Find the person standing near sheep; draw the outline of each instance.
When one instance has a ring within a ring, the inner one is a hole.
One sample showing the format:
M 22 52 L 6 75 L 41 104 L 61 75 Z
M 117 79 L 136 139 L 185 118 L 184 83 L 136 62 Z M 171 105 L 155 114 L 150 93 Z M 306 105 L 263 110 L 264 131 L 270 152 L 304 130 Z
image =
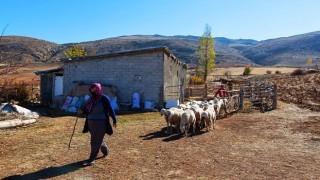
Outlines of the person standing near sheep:
M 226 115 L 226 117 L 228 113 L 227 112 L 227 99 L 229 96 L 229 94 L 225 88 L 223 84 L 221 84 L 220 87 L 216 92 L 214 96 L 215 97 L 217 97 L 219 95 L 220 98 L 223 98 L 224 108 Z
M 86 119 L 83 131 L 83 133 L 90 132 L 91 137 L 90 138 L 91 151 L 90 154 L 89 159 L 84 162 L 82 166 L 88 166 L 93 165 L 98 154 L 100 149 L 103 154 L 103 158 L 107 156 L 109 152 L 109 148 L 108 148 L 104 139 L 104 134 L 113 135 L 113 130 L 110 121 L 109 117 L 113 118 L 113 127 L 116 128 L 117 126 L 117 119 L 114 110 L 111 105 L 109 97 L 103 94 L 103 90 L 100 83 L 92 83 L 89 88 L 91 95 L 86 106 L 78 110 L 78 114 L 86 114 Z
M 229 97 L 229 95 L 223 84 L 221 84 L 220 87 L 216 92 L 214 96 L 215 97 L 217 97 L 218 94 L 220 96 L 218 97 L 225 98 Z

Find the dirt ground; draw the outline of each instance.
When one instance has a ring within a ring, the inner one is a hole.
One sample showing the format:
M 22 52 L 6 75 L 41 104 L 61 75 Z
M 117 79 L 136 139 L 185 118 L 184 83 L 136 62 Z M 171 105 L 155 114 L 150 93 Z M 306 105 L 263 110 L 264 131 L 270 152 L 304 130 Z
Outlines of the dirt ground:
M 105 137 L 111 150 L 110 155 L 106 158 L 98 158 L 95 165 L 88 167 L 81 167 L 82 162 L 89 157 L 89 134 L 81 134 L 84 118 L 79 118 L 72 141 L 71 149 L 68 151 L 68 145 L 76 119 L 76 116 L 60 114 L 60 112 L 50 111 L 42 115 L 37 123 L 26 127 L 11 129 L 0 130 L 0 179 L 7 179 L 154 179 L 318 179 L 320 175 L 320 113 L 296 107 L 295 105 L 279 102 L 278 109 L 263 113 L 253 109 L 246 110 L 217 121 L 216 129 L 209 132 L 204 132 L 186 137 L 175 134 L 169 135 L 165 133 L 166 124 L 164 119 L 158 112 L 132 114 L 128 115 L 118 115 L 118 125 L 114 135 Z

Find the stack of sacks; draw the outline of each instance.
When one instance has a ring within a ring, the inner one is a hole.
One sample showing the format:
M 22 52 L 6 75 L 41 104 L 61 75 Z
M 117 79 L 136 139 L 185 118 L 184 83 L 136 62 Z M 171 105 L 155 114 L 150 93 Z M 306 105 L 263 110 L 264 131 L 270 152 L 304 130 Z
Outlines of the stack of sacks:
M 77 111 L 82 105 L 84 101 L 84 97 L 75 97 L 67 96 L 65 101 L 62 107 L 61 108 L 61 109 L 66 111 L 69 112 L 77 112 Z

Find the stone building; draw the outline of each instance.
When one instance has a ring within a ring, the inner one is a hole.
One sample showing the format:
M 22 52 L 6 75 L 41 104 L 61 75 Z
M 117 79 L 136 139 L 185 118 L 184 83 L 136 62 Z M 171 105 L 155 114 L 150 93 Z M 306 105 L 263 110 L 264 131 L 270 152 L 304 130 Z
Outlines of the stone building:
M 111 54 L 99 54 L 90 56 L 76 57 L 60 60 L 64 63 L 63 72 L 63 96 L 80 96 L 88 94 L 88 85 L 94 82 L 98 82 L 107 87 L 117 89 L 114 93 L 119 103 L 131 103 L 133 93 L 137 93 L 140 94 L 140 102 L 149 101 L 155 102 L 159 107 L 163 107 L 168 100 L 176 100 L 183 101 L 184 95 L 184 89 L 186 77 L 187 65 L 177 60 L 177 58 L 165 47 L 156 47 L 152 48 L 142 49 L 137 50 L 113 53 Z M 53 95 L 51 102 L 54 102 L 56 97 Z M 45 79 L 42 75 L 41 78 Z

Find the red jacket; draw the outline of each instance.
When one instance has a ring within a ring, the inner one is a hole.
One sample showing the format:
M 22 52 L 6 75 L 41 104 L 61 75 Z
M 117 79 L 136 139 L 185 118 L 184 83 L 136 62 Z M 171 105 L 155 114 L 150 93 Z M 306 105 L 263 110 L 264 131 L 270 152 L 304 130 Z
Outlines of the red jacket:
M 228 97 L 229 95 L 226 89 L 222 87 L 220 87 L 216 92 L 214 96 L 220 95 L 218 96 L 220 97 Z

